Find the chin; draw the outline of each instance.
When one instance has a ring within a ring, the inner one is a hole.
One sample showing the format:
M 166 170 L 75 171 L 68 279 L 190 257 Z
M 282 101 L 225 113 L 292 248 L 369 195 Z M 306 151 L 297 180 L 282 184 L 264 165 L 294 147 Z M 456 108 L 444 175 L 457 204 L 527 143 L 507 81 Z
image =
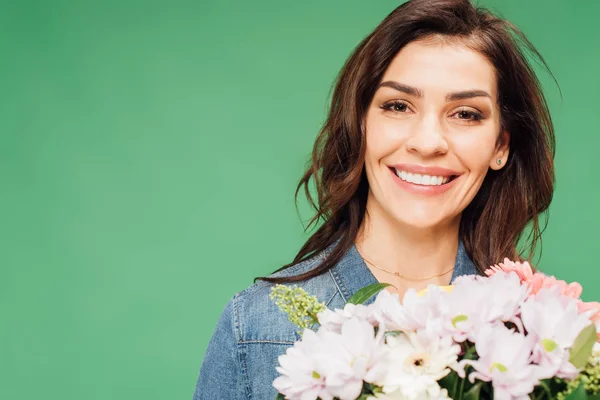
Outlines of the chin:
M 433 228 L 442 224 L 442 220 L 438 219 L 426 218 L 407 218 L 406 216 L 398 217 L 394 217 L 395 221 L 399 224 L 415 229 L 421 230 L 425 230 Z
M 402 224 L 416 230 L 428 230 L 432 229 L 441 225 L 440 221 L 426 221 L 420 220 L 422 221 L 398 221 Z
M 391 216 L 397 223 L 414 229 L 425 230 L 441 226 L 449 220 L 442 215 L 437 215 L 429 210 L 412 210 L 408 211 L 405 209 L 402 215 L 392 214 Z

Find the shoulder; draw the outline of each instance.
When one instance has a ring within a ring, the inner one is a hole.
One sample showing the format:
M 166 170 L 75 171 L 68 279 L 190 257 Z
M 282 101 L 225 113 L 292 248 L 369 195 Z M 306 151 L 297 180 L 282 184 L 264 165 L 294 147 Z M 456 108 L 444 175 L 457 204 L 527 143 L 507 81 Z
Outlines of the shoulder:
M 264 281 L 259 281 L 236 294 L 230 303 L 234 324 L 238 338 L 238 342 L 276 342 L 287 343 L 296 341 L 299 337 L 297 331 L 297 327 L 288 320 L 287 315 L 278 308 L 270 297 L 271 290 L 274 284 Z M 316 296 L 319 301 L 328 305 L 338 292 L 336 285 L 329 271 L 301 282 L 288 284 L 287 285 L 301 287 L 311 295 Z M 309 271 L 317 267 L 327 255 L 327 251 L 323 251 L 317 255 L 285 269 L 269 275 L 269 277 L 286 277 L 298 275 Z

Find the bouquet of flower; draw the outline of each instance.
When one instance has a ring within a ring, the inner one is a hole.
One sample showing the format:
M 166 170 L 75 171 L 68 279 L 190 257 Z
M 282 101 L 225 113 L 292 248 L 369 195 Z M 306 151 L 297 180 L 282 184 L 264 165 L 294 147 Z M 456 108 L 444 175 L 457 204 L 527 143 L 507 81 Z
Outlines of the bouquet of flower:
M 409 290 L 402 298 L 383 289 L 387 284 L 375 284 L 362 289 L 353 296 L 343 309 L 329 310 L 301 288 L 275 285 L 270 296 L 301 329 L 302 337 L 280 357 L 277 369 L 280 375 L 272 384 L 279 391 L 278 399 L 366 400 L 437 399 L 600 399 L 600 303 L 581 301 L 581 285 L 562 281 L 532 270 L 528 263 L 512 262 L 505 258 L 504 263 L 493 266 L 486 277 L 468 276 L 458 278 L 451 287 L 430 286 L 423 292 Z M 375 294 L 375 301 L 368 305 L 362 304 Z

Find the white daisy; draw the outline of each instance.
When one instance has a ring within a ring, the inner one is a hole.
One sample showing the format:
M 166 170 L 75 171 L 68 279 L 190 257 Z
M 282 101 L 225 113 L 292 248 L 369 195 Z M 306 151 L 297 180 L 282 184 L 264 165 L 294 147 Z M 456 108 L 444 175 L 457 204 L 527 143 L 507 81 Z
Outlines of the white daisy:
M 450 337 L 441 338 L 433 332 L 423 330 L 416 332 L 408 332 L 395 336 L 388 336 L 387 341 L 389 347 L 388 356 L 388 369 L 383 382 L 383 392 L 391 396 L 397 391 L 398 398 L 410 400 L 447 398 L 447 394 L 440 387 L 437 381 L 444 377 L 451 371 L 449 367 L 456 364 L 460 347 L 452 342 Z

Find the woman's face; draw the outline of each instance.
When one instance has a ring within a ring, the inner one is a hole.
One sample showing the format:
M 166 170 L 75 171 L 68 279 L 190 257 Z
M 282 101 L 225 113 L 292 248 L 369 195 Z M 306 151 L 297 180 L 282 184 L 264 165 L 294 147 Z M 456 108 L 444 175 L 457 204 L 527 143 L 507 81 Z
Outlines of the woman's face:
M 366 115 L 366 148 L 365 168 L 370 187 L 369 208 L 375 207 L 400 223 L 419 228 L 428 228 L 444 224 L 456 223 L 481 186 L 489 168 L 500 169 L 507 162 L 509 133 L 500 131 L 500 116 L 497 101 L 496 77 L 493 65 L 483 56 L 465 46 L 441 41 L 410 42 L 396 55 L 384 75 Z

